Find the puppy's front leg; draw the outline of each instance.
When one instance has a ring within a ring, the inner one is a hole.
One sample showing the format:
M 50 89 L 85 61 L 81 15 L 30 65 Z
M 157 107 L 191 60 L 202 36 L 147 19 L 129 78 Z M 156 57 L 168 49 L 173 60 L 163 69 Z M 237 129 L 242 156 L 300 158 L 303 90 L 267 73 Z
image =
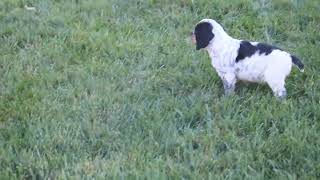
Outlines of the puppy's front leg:
M 230 73 L 227 73 L 223 74 L 222 78 L 221 78 L 223 82 L 224 90 L 225 95 L 230 95 L 234 94 L 235 87 L 236 81 L 236 76 L 234 74 Z
M 235 86 L 235 84 L 232 84 L 226 81 L 223 81 L 224 91 L 225 95 L 230 95 L 234 94 Z

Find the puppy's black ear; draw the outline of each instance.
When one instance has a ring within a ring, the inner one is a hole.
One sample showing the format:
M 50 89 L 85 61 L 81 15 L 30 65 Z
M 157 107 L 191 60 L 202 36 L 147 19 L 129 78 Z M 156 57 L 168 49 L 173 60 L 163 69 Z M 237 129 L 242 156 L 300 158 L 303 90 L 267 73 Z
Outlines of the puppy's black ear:
M 213 28 L 211 24 L 207 22 L 204 22 L 197 24 L 195 28 L 196 46 L 196 50 L 198 50 L 207 47 L 209 43 L 214 37 L 214 35 L 212 31 Z

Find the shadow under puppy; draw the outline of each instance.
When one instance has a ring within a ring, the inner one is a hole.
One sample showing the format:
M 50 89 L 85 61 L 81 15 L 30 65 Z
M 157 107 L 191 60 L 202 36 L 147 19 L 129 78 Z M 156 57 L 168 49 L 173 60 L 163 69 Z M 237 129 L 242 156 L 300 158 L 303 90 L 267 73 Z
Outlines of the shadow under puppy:
M 272 90 L 275 96 L 279 98 L 284 99 L 286 96 L 285 80 L 291 71 L 292 64 L 296 65 L 302 73 L 304 70 L 304 65 L 297 57 L 274 46 L 263 43 L 246 41 L 235 39 L 228 35 L 224 30 L 221 25 L 214 20 L 210 19 L 203 19 L 196 25 L 194 30 L 192 33 L 192 39 L 196 46 L 196 50 L 206 49 L 211 59 L 211 64 L 216 71 L 223 82 L 225 94 L 228 95 L 234 92 L 236 82 L 239 80 L 252 82 L 267 83 Z

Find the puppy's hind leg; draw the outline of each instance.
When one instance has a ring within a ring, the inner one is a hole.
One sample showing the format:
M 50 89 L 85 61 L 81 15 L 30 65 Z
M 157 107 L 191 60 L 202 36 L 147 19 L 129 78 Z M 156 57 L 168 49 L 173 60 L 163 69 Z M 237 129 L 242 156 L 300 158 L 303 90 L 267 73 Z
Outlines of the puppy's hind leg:
M 268 79 L 267 82 L 269 86 L 272 90 L 275 96 L 281 100 L 285 99 L 287 95 L 286 89 L 285 86 L 285 77 L 278 77 L 277 79 L 273 78 Z
M 272 68 L 267 69 L 267 70 L 264 75 L 265 79 L 265 80 L 269 86 L 272 90 L 274 94 L 277 98 L 281 100 L 285 99 L 287 94 L 285 86 L 285 80 L 286 78 L 289 74 L 291 70 L 292 64 L 291 65 L 290 61 L 284 61 L 287 59 L 283 59 L 283 61 L 276 61 L 278 62 L 282 62 L 276 66 Z
M 281 53 L 283 54 L 278 54 L 280 55 L 273 58 L 275 59 L 270 59 L 271 61 L 269 64 L 272 62 L 272 67 L 271 65 L 267 68 L 264 74 L 264 79 L 268 84 L 273 91 L 274 95 L 281 100 L 285 99 L 287 94 L 286 91 L 285 84 L 285 80 L 286 78 L 290 73 L 292 65 L 291 58 L 288 58 L 288 55 L 285 53 Z

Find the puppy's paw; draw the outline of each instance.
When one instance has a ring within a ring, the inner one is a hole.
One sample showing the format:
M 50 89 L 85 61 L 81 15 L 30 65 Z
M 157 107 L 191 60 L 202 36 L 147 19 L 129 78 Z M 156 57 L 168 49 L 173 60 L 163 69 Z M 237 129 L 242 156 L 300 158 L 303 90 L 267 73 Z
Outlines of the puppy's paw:
M 281 90 L 283 91 L 278 91 L 275 95 L 278 100 L 281 101 L 285 101 L 287 96 L 287 94 L 285 90 Z

